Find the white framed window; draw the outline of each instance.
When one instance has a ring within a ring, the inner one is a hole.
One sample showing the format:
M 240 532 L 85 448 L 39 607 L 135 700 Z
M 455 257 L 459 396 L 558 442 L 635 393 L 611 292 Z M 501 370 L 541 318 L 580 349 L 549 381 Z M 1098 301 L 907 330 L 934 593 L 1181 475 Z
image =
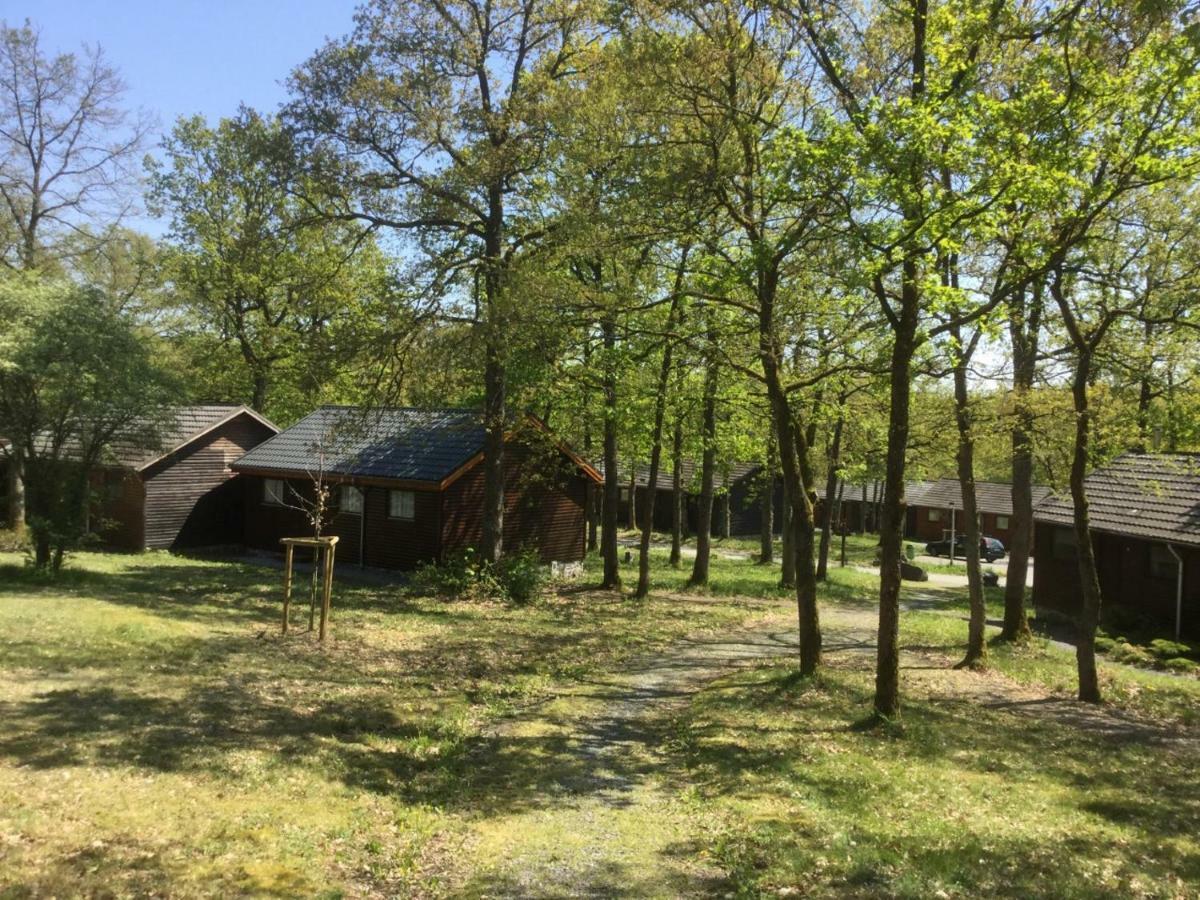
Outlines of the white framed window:
M 940 522 L 942 519 L 942 511 L 939 509 L 928 509 L 928 521 L 933 522 Z
M 415 520 L 415 495 L 412 491 L 392 490 L 389 493 L 389 502 L 388 513 L 390 518 L 404 520 Z
M 285 504 L 285 482 L 281 479 L 276 479 L 268 478 L 263 480 L 263 504 L 281 506 Z
M 997 515 L 995 518 L 995 527 L 999 530 L 1006 530 L 1010 528 L 1009 517 L 1005 515 Z
M 363 510 L 363 494 L 360 488 L 350 485 L 341 485 L 339 493 L 339 508 L 341 512 L 352 514 L 361 514 Z

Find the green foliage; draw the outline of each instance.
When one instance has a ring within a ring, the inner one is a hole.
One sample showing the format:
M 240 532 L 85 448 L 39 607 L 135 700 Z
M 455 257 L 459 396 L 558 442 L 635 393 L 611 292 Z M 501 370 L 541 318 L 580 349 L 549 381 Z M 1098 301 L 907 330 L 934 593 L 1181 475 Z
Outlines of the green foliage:
M 37 566 L 59 568 L 65 551 L 77 545 L 87 533 L 91 467 L 105 462 L 107 452 L 116 442 L 133 447 L 157 447 L 162 428 L 169 423 L 171 402 L 180 395 L 178 379 L 162 369 L 149 345 L 126 315 L 99 291 L 80 288 L 68 282 L 43 280 L 33 276 L 14 276 L 0 280 L 0 317 L 11 324 L 0 340 L 0 430 L 12 443 L 12 450 L 23 463 L 30 526 L 33 533 Z
M 1167 659 L 1163 662 L 1164 667 L 1169 671 L 1185 674 L 1196 674 L 1200 673 L 1200 663 L 1193 659 L 1182 657 Z
M 194 364 L 225 398 L 236 397 L 286 422 L 307 413 L 316 402 L 345 400 L 345 375 L 357 372 L 371 355 L 389 286 L 385 261 L 365 227 L 313 216 L 311 206 L 330 195 L 326 187 L 300 174 L 292 137 L 278 120 L 245 108 L 212 127 L 199 116 L 180 120 L 164 142 L 165 160 L 150 162 L 152 207 L 171 222 L 164 265 L 189 314 L 180 325 Z
M 518 605 L 529 603 L 540 596 L 548 581 L 548 570 L 535 551 L 509 553 L 498 563 L 483 561 L 473 549 L 468 548 L 450 555 L 445 561 L 424 563 L 413 574 L 414 589 L 452 600 L 477 599 L 506 601 Z

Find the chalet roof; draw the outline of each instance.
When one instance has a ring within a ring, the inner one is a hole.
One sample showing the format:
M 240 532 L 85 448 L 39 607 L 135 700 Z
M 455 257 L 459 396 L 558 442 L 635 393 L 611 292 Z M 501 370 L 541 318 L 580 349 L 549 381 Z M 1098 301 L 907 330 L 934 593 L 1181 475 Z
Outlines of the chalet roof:
M 762 464 L 745 462 L 735 462 L 730 464 L 716 463 L 714 483 L 718 488 L 734 484 L 749 476 L 756 475 Z M 685 492 L 693 490 L 700 480 L 701 464 L 695 460 L 683 459 L 680 464 L 682 484 Z M 665 458 L 660 467 L 656 481 L 658 490 L 669 491 L 673 489 L 673 463 Z M 636 482 L 639 487 L 647 487 L 649 480 L 649 464 L 639 464 L 637 468 Z M 627 469 L 618 469 L 618 483 L 627 487 L 629 477 Z M 603 472 L 603 467 L 599 466 L 599 471 Z
M 141 470 L 184 447 L 218 427 L 241 415 L 248 415 L 274 431 L 280 430 L 268 420 L 244 405 L 214 404 L 174 407 L 165 409 L 157 420 L 148 419 L 131 429 L 125 439 L 119 439 L 110 444 L 104 463 Z M 132 434 L 141 429 L 153 436 L 154 440 L 136 440 Z
M 908 507 L 920 506 L 943 509 L 963 509 L 961 486 L 958 480 L 953 478 L 944 478 L 936 480 L 916 483 L 906 493 Z M 1011 497 L 1011 484 L 996 482 L 977 481 L 975 486 L 978 509 L 982 513 L 1011 516 L 1013 512 Z M 1050 494 L 1049 488 L 1035 484 L 1032 489 L 1033 501 L 1036 505 Z
M 235 470 L 310 476 L 320 470 L 333 476 L 439 483 L 468 464 L 483 452 L 485 432 L 479 411 L 455 409 L 387 408 L 368 410 L 356 407 L 325 406 L 244 454 L 233 466 Z M 561 443 L 558 447 L 588 473 L 594 470 Z M 535 426 L 545 431 L 545 426 L 530 417 Z
M 862 501 L 863 484 L 846 482 L 842 494 L 843 501 Z M 905 486 L 906 503 L 911 506 L 915 495 L 924 489 L 926 482 L 907 482 Z M 826 496 L 826 482 L 824 477 L 817 477 L 813 490 L 819 500 L 824 500 Z M 872 502 L 876 495 L 876 488 L 874 483 L 867 483 L 867 492 L 868 502 Z M 883 486 L 881 482 L 878 487 L 879 496 L 882 497 Z
M 1096 531 L 1170 543 L 1200 546 L 1200 454 L 1132 454 L 1121 455 L 1108 465 L 1094 470 L 1085 480 L 1092 529 Z M 1068 493 L 1045 498 L 1035 509 L 1035 521 L 1064 525 L 1073 524 L 1073 503 Z

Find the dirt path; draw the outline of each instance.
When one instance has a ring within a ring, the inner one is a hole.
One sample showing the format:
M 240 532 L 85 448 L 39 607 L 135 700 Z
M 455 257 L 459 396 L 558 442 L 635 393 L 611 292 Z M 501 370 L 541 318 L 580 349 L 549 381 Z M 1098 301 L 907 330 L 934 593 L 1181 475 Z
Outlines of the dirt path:
M 701 637 L 678 644 L 664 653 L 636 661 L 615 677 L 582 683 L 535 713 L 507 722 L 498 736 L 504 743 L 531 741 L 541 749 L 540 802 L 515 804 L 509 815 L 491 816 L 475 825 L 471 849 L 475 870 L 473 880 L 455 892 L 490 897 L 652 897 L 705 896 L 721 892 L 722 874 L 699 853 L 703 826 L 694 804 L 665 787 L 672 764 L 661 729 L 662 715 L 723 674 L 763 659 L 793 654 L 796 640 L 783 611 L 759 625 L 727 636 Z
M 671 709 L 731 670 L 795 654 L 795 632 L 790 610 L 782 606 L 764 623 L 727 636 L 699 637 L 633 663 L 618 675 L 579 684 L 534 712 L 508 721 L 495 734 L 498 745 L 521 748 L 520 764 L 537 772 L 531 782 L 500 766 L 490 777 L 511 780 L 511 793 L 498 792 L 495 806 L 471 824 L 472 835 L 462 850 L 470 860 L 471 880 L 454 886 L 454 894 L 483 897 L 688 897 L 722 895 L 726 886 L 721 872 L 700 852 L 711 825 L 700 805 L 666 786 L 683 780 L 669 751 L 662 725 Z M 905 693 L 949 704 L 981 704 L 1024 716 L 1048 718 L 1118 740 L 1161 741 L 1195 740 L 1108 708 L 1095 708 L 1016 683 L 1000 674 L 953 670 L 954 660 L 925 652 L 903 652 Z M 876 616 L 871 608 L 826 607 L 822 611 L 826 661 L 833 666 L 870 667 L 874 660 Z

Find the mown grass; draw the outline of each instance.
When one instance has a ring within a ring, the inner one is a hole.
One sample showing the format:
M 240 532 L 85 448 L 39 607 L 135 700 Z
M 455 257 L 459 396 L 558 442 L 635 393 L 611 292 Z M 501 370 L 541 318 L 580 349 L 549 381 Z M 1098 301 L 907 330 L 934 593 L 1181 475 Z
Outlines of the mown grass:
M 512 835 L 512 828 L 549 828 L 544 812 L 573 806 L 598 777 L 567 727 L 604 714 L 598 687 L 639 657 L 691 635 L 722 634 L 791 609 L 776 567 L 715 558 L 708 588 L 688 589 L 689 564 L 676 571 L 656 552 L 650 600 L 631 600 L 637 566 L 624 564 L 625 595 L 593 591 L 595 560 L 580 582 L 529 606 L 443 601 L 390 585 L 338 583 L 330 643 L 322 649 L 301 626 L 286 638 L 278 635 L 279 572 L 255 566 L 151 554 L 130 556 L 79 554 L 56 582 L 35 576 L 11 553 L 0 560 L 0 897 L 99 895 L 407 896 L 490 893 L 484 857 L 529 842 L 554 850 L 555 834 Z M 869 637 L 851 649 L 831 639 L 827 672 L 814 682 L 796 682 L 786 657 L 711 685 L 664 731 L 665 766 L 641 754 L 629 763 L 629 779 L 675 777 L 673 828 L 695 819 L 699 844 L 679 843 L 675 852 L 715 860 L 730 879 L 712 889 L 752 895 L 791 887 L 826 895 L 1113 894 L 1186 895 L 1196 873 L 1197 759 L 1173 747 L 1101 738 L 1072 726 L 984 706 L 946 687 L 986 677 L 1069 698 L 1075 681 L 1072 655 L 1047 641 L 992 649 L 989 676 L 949 670 L 965 639 L 965 605 L 958 593 L 906 586 L 902 641 L 929 657 L 928 668 L 904 671 L 904 715 L 899 728 L 863 732 L 852 727 L 869 709 L 873 655 Z M 1195 717 L 1200 682 L 1101 663 L 1106 692 L 1127 713 L 1157 715 L 1172 728 Z M 615 819 L 579 820 L 635 866 L 606 870 L 597 885 L 641 884 L 651 895 L 664 884 L 645 857 L 662 810 L 627 804 Z M 820 597 L 829 621 L 851 618 L 870 635 L 878 580 L 862 571 L 834 570 Z
M 1200 848 L 1194 837 L 1200 822 L 1200 790 L 1196 778 L 1196 744 L 1175 744 L 1153 732 L 1109 735 L 1027 707 L 984 704 L 976 696 L 946 697 L 946 678 L 909 687 L 901 726 L 859 728 L 854 715 L 869 703 L 872 672 L 859 660 L 841 659 L 816 679 L 800 680 L 787 668 L 767 665 L 727 677 L 699 694 L 671 730 L 685 782 L 696 791 L 698 805 L 722 818 L 706 849 L 722 863 L 738 896 L 1040 897 L 1193 896 L 1200 881 Z
M 579 588 L 522 608 L 490 603 L 454 603 L 412 595 L 398 587 L 338 584 L 330 643 L 322 649 L 302 625 L 285 638 L 278 633 L 279 572 L 259 567 L 152 554 L 133 556 L 78 554 L 59 580 L 48 581 L 23 568 L 15 554 L 0 558 L 0 878 L 0 896 L 105 895 L 347 895 L 437 892 L 452 869 L 470 818 L 486 814 L 492 800 L 510 806 L 524 783 L 532 803 L 540 762 L 536 748 L 500 747 L 489 733 L 489 722 L 552 697 L 557 685 L 577 681 L 688 634 L 731 628 L 762 613 L 763 604 L 747 599 L 673 596 L 639 603 Z

